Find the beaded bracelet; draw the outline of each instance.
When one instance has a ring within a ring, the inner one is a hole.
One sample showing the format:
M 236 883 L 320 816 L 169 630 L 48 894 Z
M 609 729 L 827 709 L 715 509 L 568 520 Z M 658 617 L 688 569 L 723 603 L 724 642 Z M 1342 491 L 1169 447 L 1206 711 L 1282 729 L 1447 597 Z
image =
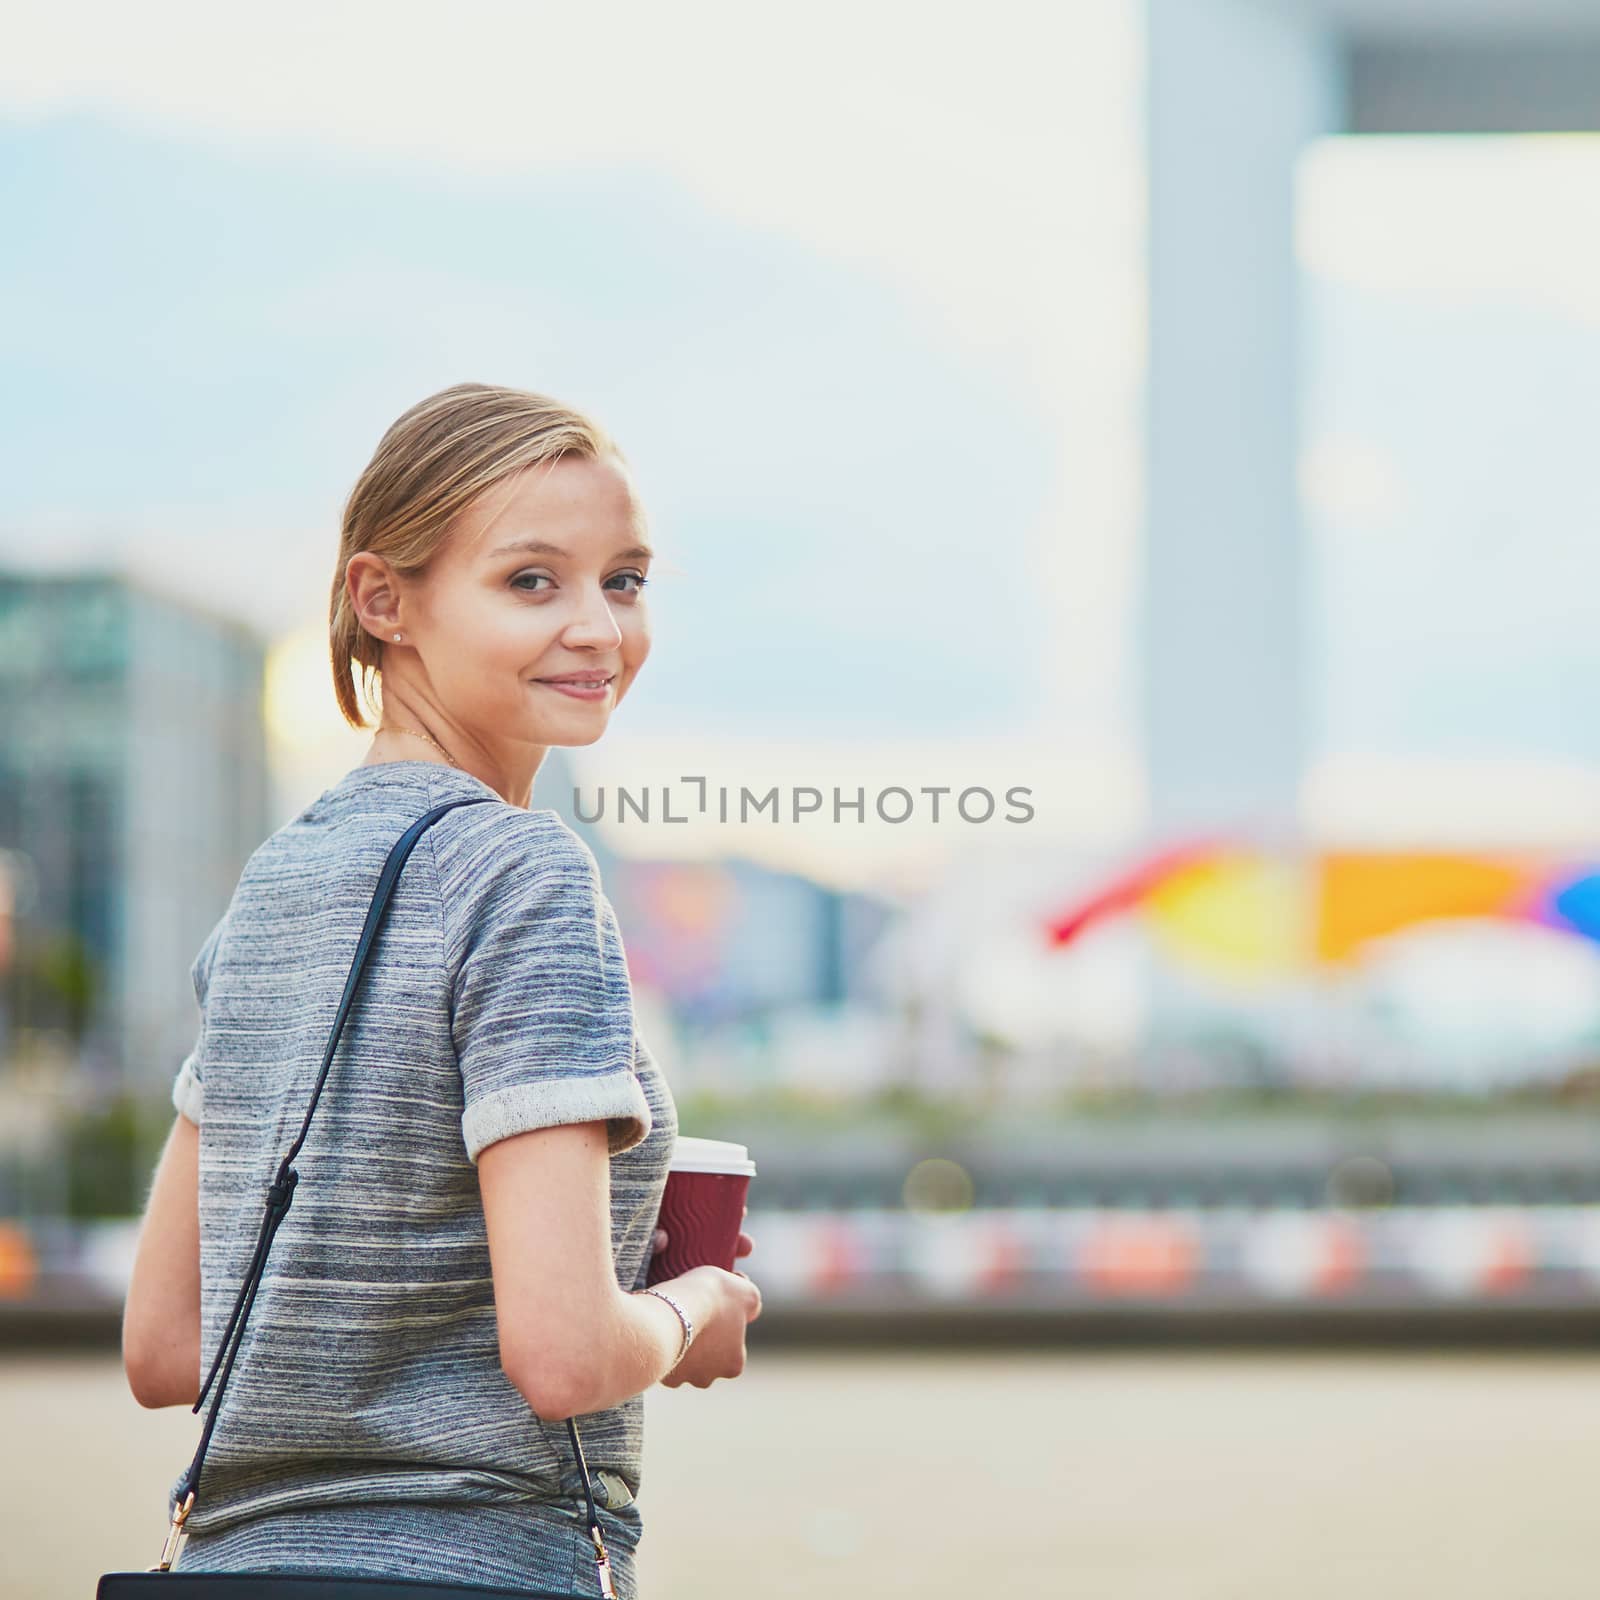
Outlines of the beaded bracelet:
M 688 1314 L 676 1298 L 656 1287 L 648 1287 L 635 1292 L 653 1295 L 661 1299 L 671 1306 L 679 1318 L 683 1328 L 683 1343 L 670 1371 L 680 1364 L 694 1338 L 694 1326 Z

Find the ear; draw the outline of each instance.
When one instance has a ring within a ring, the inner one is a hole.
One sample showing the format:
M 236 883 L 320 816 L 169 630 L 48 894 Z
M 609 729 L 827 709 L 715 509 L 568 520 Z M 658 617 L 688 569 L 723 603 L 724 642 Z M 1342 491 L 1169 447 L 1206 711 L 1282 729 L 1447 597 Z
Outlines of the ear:
M 400 586 L 396 575 L 386 559 L 370 551 L 361 551 L 352 556 L 346 566 L 345 584 L 352 608 L 363 629 L 380 643 L 392 642 L 395 634 L 405 632 L 401 618 Z

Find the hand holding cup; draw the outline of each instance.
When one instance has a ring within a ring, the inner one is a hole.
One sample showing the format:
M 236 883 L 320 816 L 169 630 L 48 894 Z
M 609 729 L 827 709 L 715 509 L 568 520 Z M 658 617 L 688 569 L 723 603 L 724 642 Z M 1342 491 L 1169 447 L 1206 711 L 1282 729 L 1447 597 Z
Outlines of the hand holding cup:
M 735 1251 L 735 1259 L 746 1257 L 754 1250 L 754 1239 L 742 1230 L 738 1233 Z M 667 1246 L 669 1236 L 665 1228 L 657 1227 L 652 1236 L 652 1253 L 657 1254 L 664 1252 Z M 748 1216 L 748 1206 L 743 1208 L 742 1216 Z
M 678 1137 L 653 1238 L 646 1282 L 652 1285 L 676 1282 L 693 1287 L 695 1299 L 711 1309 L 697 1324 L 695 1338 L 677 1365 L 660 1382 L 674 1388 L 686 1383 L 703 1389 L 719 1378 L 737 1377 L 745 1369 L 745 1327 L 761 1313 L 760 1290 L 735 1264 L 753 1251 L 754 1241 L 740 1226 L 749 1209 L 744 1201 L 754 1169 L 745 1147 L 722 1141 Z

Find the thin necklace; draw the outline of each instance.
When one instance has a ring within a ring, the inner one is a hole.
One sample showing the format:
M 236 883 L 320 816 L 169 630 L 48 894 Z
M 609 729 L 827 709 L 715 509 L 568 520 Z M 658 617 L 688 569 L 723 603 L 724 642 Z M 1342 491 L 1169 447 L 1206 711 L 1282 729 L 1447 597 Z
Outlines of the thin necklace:
M 389 731 L 409 733 L 426 740 L 442 753 L 451 766 L 460 769 L 460 765 L 446 749 L 429 735 L 421 730 L 399 725 L 380 725 L 378 731 Z

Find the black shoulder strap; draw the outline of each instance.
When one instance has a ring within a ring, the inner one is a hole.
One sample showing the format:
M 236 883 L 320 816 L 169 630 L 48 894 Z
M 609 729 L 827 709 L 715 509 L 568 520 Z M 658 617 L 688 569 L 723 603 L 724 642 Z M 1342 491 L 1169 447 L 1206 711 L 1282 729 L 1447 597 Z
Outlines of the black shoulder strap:
M 266 1209 L 256 1247 L 214 1361 L 191 1411 L 198 1412 L 220 1370 L 220 1377 L 195 1455 L 178 1488 L 179 1504 L 193 1507 L 204 1459 L 274 1235 L 289 1210 L 298 1175 L 291 1163 L 302 1147 L 328 1075 L 343 1027 L 401 871 L 411 851 L 425 830 L 452 808 L 495 800 L 495 795 L 450 800 L 433 808 L 406 829 L 389 853 L 372 898 L 316 1082 L 299 1134 L 281 1161 L 266 1196 Z

